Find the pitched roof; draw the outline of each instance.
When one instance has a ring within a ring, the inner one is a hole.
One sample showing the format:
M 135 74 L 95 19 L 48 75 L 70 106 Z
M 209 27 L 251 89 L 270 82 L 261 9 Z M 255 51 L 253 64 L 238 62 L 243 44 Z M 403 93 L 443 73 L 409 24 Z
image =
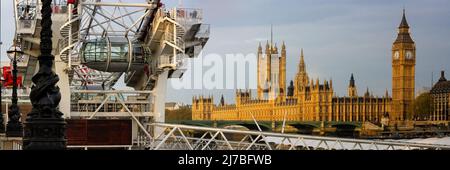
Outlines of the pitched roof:
M 410 28 L 406 18 L 405 10 L 403 10 L 403 14 L 401 22 L 399 26 L 400 32 L 398 34 L 396 41 L 393 43 L 414 43 L 413 39 L 412 39 L 410 34 L 409 32 L 404 30 L 404 29 L 408 29 Z
M 406 18 L 405 9 L 403 11 L 403 15 L 402 20 L 400 24 L 399 28 L 409 28 L 409 26 Z
M 399 33 L 396 40 L 395 39 L 395 43 L 414 43 L 414 42 L 409 33 Z

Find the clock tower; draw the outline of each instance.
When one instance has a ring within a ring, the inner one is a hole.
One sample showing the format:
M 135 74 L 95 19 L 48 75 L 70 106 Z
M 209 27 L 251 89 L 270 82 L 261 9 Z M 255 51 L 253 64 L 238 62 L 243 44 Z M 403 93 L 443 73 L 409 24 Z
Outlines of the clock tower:
M 415 72 L 416 54 L 416 50 L 415 43 L 411 37 L 410 32 L 409 26 L 407 22 L 405 14 L 405 10 L 403 10 L 403 15 L 401 23 L 398 29 L 398 34 L 397 38 L 393 44 L 392 49 L 392 92 L 393 96 L 392 107 L 392 112 L 390 115 L 390 120 L 395 121 L 395 120 L 400 121 L 405 120 L 409 111 L 409 107 L 410 107 L 414 99 L 415 93 Z

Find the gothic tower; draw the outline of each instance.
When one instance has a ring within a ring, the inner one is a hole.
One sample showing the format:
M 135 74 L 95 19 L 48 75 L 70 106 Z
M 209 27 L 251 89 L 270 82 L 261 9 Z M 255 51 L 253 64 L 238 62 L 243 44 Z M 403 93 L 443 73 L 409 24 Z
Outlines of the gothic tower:
M 349 85 L 348 90 L 348 96 L 351 97 L 357 97 L 357 90 L 354 77 L 353 73 L 352 72 Z
M 257 97 L 258 99 L 262 99 L 263 97 L 263 81 L 266 82 L 264 81 L 266 80 L 262 80 L 261 71 L 262 73 L 261 63 L 262 65 L 261 60 L 263 56 L 261 55 L 263 55 L 261 43 L 259 43 L 258 51 L 257 56 Z
M 266 61 L 266 75 L 265 73 L 266 77 L 266 83 L 272 82 L 271 81 L 272 76 L 271 78 L 272 71 L 271 70 L 272 66 L 272 62 L 271 62 L 272 60 L 273 44 L 269 44 L 269 42 L 267 42 L 266 45 L 265 53 Z
M 297 97 L 298 97 L 299 93 L 301 90 L 303 88 L 309 85 L 309 79 L 308 75 L 306 71 L 306 65 L 305 65 L 303 49 L 301 49 L 301 51 L 300 62 L 299 62 L 297 74 L 294 80 L 296 90 L 294 92 L 294 96 Z
M 258 61 L 258 70 L 259 68 L 258 76 L 260 80 L 258 83 L 259 83 L 258 87 L 260 88 L 259 90 L 258 99 L 262 100 L 267 99 L 269 95 L 272 91 L 271 92 L 272 84 L 272 69 L 271 71 L 272 65 L 272 45 L 267 41 L 264 53 L 259 54 Z
M 277 46 L 273 41 L 273 34 L 271 31 L 271 42 L 267 41 L 264 53 L 260 43 L 258 49 L 257 64 L 257 79 L 258 83 L 257 90 L 257 98 L 260 100 L 284 100 L 286 97 L 286 46 L 284 41 L 280 52 Z
M 286 47 L 284 42 L 283 42 L 281 51 L 281 55 L 279 61 L 279 70 L 280 68 L 279 75 L 279 97 L 282 101 L 283 100 L 286 98 Z
M 220 102 L 220 106 L 225 106 L 225 100 L 223 95 L 222 94 Z
M 264 53 L 262 50 L 261 43 L 258 48 L 257 69 L 257 85 L 257 95 L 258 99 L 262 100 L 267 98 L 267 95 L 271 93 L 272 81 L 272 55 L 274 54 L 273 45 L 271 44 L 267 41 Z
M 281 71 L 279 66 L 280 60 L 278 48 L 276 42 L 275 44 L 271 43 L 271 57 L 270 64 L 271 62 L 270 74 L 269 74 L 271 78 L 270 79 L 270 86 L 271 84 L 270 90 L 268 94 L 268 99 L 270 100 L 274 100 L 279 98 L 280 91 L 279 91 L 281 87 L 279 85 L 279 77 Z
M 410 28 L 407 22 L 405 14 L 405 10 L 403 10 L 403 15 L 401 23 L 398 29 L 398 34 L 397 38 L 393 44 L 392 49 L 392 92 L 393 98 L 392 113 L 390 119 L 393 120 L 405 120 L 409 108 L 411 104 L 414 99 L 415 87 L 415 74 L 416 54 L 416 50 L 415 43 L 411 37 L 409 28 Z

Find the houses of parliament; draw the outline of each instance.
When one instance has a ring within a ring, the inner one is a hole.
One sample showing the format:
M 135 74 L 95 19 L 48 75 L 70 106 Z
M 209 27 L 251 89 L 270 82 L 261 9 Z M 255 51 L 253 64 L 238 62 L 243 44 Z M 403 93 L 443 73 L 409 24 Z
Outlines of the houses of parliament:
M 327 121 L 350 122 L 371 122 L 378 123 L 383 120 L 396 121 L 405 120 L 408 109 L 414 100 L 415 92 L 415 74 L 416 52 L 415 44 L 410 34 L 410 28 L 406 20 L 405 11 L 399 26 L 397 38 L 392 46 L 392 98 L 388 92 L 378 97 L 370 93 L 368 88 L 366 94 L 358 94 L 356 81 L 352 73 L 348 86 L 348 94 L 344 97 L 335 96 L 332 80 L 322 80 L 310 78 L 307 71 L 307 65 L 304 60 L 305 56 L 302 48 L 298 69 L 293 81 L 286 85 L 286 46 L 284 42 L 280 49 L 271 42 L 266 44 L 264 51 L 260 43 L 258 48 L 257 77 L 258 82 L 256 98 L 253 98 L 250 90 L 239 90 L 235 93 L 236 103 L 232 105 L 226 104 L 222 96 L 220 104 L 216 105 L 212 97 L 194 97 L 192 107 L 192 120 L 251 120 L 255 119 L 259 121 Z

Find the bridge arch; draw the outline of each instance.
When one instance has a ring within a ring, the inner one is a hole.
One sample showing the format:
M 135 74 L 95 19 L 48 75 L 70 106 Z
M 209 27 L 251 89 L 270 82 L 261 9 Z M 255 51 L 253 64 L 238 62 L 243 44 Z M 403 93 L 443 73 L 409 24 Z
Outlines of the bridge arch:
M 311 135 L 313 134 L 313 130 L 318 127 L 312 124 L 304 123 L 289 123 L 291 124 L 287 124 L 287 125 L 292 127 L 296 129 L 297 129 L 297 133 L 300 134 Z
M 337 128 L 336 129 L 335 135 L 339 137 L 352 137 L 352 138 L 357 136 L 356 131 L 357 128 L 361 126 L 358 126 L 358 124 L 354 123 L 353 123 L 348 123 L 342 122 L 344 123 L 336 123 L 331 125 L 331 127 Z
M 234 126 L 239 126 L 244 127 L 249 130 L 255 131 L 259 131 L 259 129 L 257 125 L 255 123 L 251 122 L 218 122 L 217 126 L 220 128 L 224 128 L 229 127 L 227 128 Z M 262 131 L 271 131 L 272 129 L 271 125 L 270 125 L 266 123 L 260 123 L 258 124 Z
M 246 123 L 242 123 L 237 125 L 243 126 L 249 129 L 249 130 L 258 131 L 259 131 L 259 129 L 257 125 L 256 124 Z M 271 127 L 264 124 L 259 124 L 259 128 L 260 127 L 262 131 L 271 131 L 272 128 Z

